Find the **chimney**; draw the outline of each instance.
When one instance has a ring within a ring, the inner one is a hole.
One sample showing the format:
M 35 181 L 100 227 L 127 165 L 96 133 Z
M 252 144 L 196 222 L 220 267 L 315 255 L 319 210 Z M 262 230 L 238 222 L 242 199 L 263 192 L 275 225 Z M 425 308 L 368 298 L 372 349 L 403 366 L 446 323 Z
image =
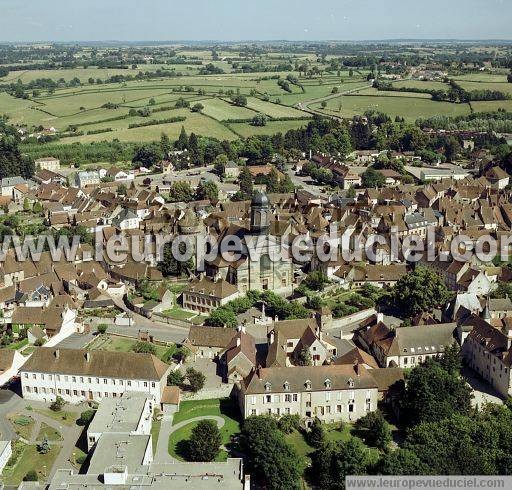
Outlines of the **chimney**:
M 59 359 L 60 357 L 60 350 L 58 349 L 56 349 L 54 353 L 56 359 Z
M 236 346 L 239 347 L 240 347 L 241 343 L 241 340 L 239 336 L 238 336 L 236 340 Z

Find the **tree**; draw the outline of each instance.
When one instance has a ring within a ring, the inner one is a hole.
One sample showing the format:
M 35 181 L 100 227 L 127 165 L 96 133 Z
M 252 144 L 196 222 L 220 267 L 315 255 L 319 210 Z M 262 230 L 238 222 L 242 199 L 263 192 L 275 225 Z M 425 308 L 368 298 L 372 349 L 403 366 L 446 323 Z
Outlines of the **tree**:
M 330 442 L 325 444 L 311 455 L 312 463 L 310 475 L 315 478 L 315 485 L 325 490 L 336 489 L 345 489 L 345 476 L 352 475 L 362 475 L 367 474 L 369 463 L 365 448 L 359 439 L 353 437 L 346 441 L 341 441 L 337 444 Z
M 325 441 L 325 431 L 321 421 L 316 417 L 315 417 L 309 429 L 308 436 L 308 441 L 311 446 L 317 448 L 321 447 Z
M 128 190 L 126 184 L 120 184 L 117 189 L 117 194 L 120 196 L 126 196 Z
M 399 448 L 398 450 L 386 453 L 382 455 L 377 464 L 375 469 L 377 474 L 388 475 L 395 475 L 399 476 L 404 475 L 425 475 L 429 473 L 428 467 L 419 459 L 415 452 L 407 449 Z
M 295 430 L 299 431 L 301 420 L 299 414 L 284 414 L 278 421 L 278 426 L 279 430 L 285 434 L 291 434 Z
M 197 103 L 193 105 L 191 109 L 192 112 L 199 113 L 204 109 L 204 105 L 200 103 Z
M 307 347 L 303 347 L 297 354 L 296 359 L 296 364 L 299 366 L 311 366 L 312 364 L 312 360 L 311 355 L 308 348 Z
M 160 147 L 163 157 L 165 158 L 169 155 L 172 150 L 172 145 L 170 139 L 168 135 L 162 132 L 161 134 L 160 143 Z
M 132 159 L 133 164 L 134 164 L 148 168 L 150 168 L 160 162 L 162 158 L 161 150 L 159 146 L 151 144 L 153 145 L 145 145 L 139 146 L 136 150 L 134 155 Z
M 327 101 L 323 100 L 321 103 L 321 108 L 324 109 L 327 107 Z
M 263 114 L 258 114 L 254 116 L 251 122 L 251 125 L 254 126 L 259 127 L 263 127 L 267 125 L 267 117 Z
M 41 203 L 39 201 L 35 201 L 37 202 L 34 202 L 33 209 L 32 209 L 34 213 L 39 214 L 43 211 L 43 207 Z
M 186 377 L 189 383 L 191 391 L 195 393 L 201 390 L 204 386 L 206 379 L 205 375 L 199 371 L 191 367 L 186 369 Z
M 300 488 L 300 480 L 303 464 L 296 452 L 286 441 L 283 434 L 279 431 L 276 420 L 268 416 L 254 416 L 247 418 L 244 422 L 240 438 L 243 451 L 248 457 L 252 476 L 270 490 L 280 490 L 285 489 L 296 490 Z
M 367 188 L 377 188 L 385 186 L 385 177 L 381 173 L 376 171 L 373 167 L 369 167 L 361 176 L 362 187 Z
M 97 332 L 102 335 L 106 333 L 108 328 L 108 325 L 103 323 L 97 325 Z
M 429 358 L 421 365 L 417 366 L 407 375 L 405 388 L 400 405 L 404 420 L 410 425 L 415 425 L 425 422 L 435 422 L 449 417 L 455 413 L 464 414 L 469 414 L 471 409 L 472 390 L 463 378 L 442 368 L 438 362 Z
M 65 404 L 65 402 L 63 398 L 61 396 L 57 395 L 55 401 L 50 405 L 50 409 L 55 412 L 60 412 Z
M 196 200 L 203 200 L 218 201 L 219 191 L 217 184 L 213 181 L 201 181 L 198 186 L 195 196 Z
M 224 327 L 235 328 L 238 323 L 237 318 L 234 312 L 230 309 L 221 307 L 215 310 L 213 310 L 205 322 L 205 325 L 215 327 Z
M 444 369 L 450 373 L 457 376 L 460 372 L 462 367 L 462 361 L 461 350 L 457 343 L 454 343 L 450 346 L 446 347 L 442 355 L 437 357 L 436 360 L 440 365 Z
M 26 212 L 30 211 L 31 207 L 28 198 L 25 198 L 23 202 L 23 210 Z
M 45 435 L 42 442 L 37 444 L 36 447 L 37 451 L 41 454 L 46 454 L 50 451 L 50 447 L 49 442 L 46 436 L 47 435 Z
M 356 191 L 353 185 L 351 185 L 347 191 L 346 193 L 346 197 L 352 199 L 356 197 Z
M 239 183 L 240 191 L 243 196 L 243 199 L 251 199 L 253 192 L 253 178 L 247 166 L 243 166 L 241 170 L 239 177 Z
M 187 149 L 188 147 L 189 141 L 184 126 L 182 126 L 180 134 L 177 141 L 175 142 L 174 146 L 176 150 L 182 151 Z
M 34 470 L 29 470 L 25 475 L 23 478 L 23 481 L 34 481 L 34 482 L 38 481 L 38 475 L 36 471 Z
M 225 174 L 226 165 L 228 164 L 228 157 L 224 154 L 222 154 L 217 156 L 214 162 L 214 170 L 217 175 L 222 178 Z
M 222 441 L 220 432 L 216 422 L 212 420 L 201 420 L 192 430 L 191 436 L 187 445 L 187 458 L 189 461 L 200 462 L 209 462 L 214 461 L 219 452 Z
M 143 341 L 139 341 L 133 346 L 132 351 L 136 353 L 147 353 L 155 355 L 156 353 L 156 347 L 154 344 L 147 342 Z
M 167 378 L 167 385 L 170 386 L 178 386 L 178 387 L 182 386 L 185 379 L 185 377 L 181 371 L 177 370 L 172 370 L 169 374 Z
M 375 412 L 370 412 L 365 416 L 361 418 L 357 421 L 357 427 L 364 431 L 364 437 L 367 444 L 376 447 L 381 450 L 387 450 L 392 440 L 392 434 L 391 429 L 380 410 L 373 411 Z
M 451 294 L 443 280 L 436 272 L 424 267 L 417 267 L 414 271 L 400 278 L 397 282 L 391 289 L 387 297 L 383 299 L 403 317 L 411 317 L 422 312 L 430 310 L 435 307 L 444 305 L 450 298 Z
M 191 202 L 194 198 L 194 192 L 189 183 L 182 181 L 177 181 L 172 184 L 170 189 L 169 196 L 169 200 L 172 202 Z
M 91 421 L 95 415 L 95 411 L 91 409 L 92 410 L 87 410 L 81 413 L 80 417 L 77 421 L 77 425 L 84 426 L 88 425 Z
M 177 277 L 188 276 L 194 267 L 194 261 L 192 257 L 186 260 L 182 260 L 174 257 L 171 243 L 167 243 L 164 247 L 162 260 L 158 264 L 158 268 L 165 277 L 172 276 Z M 187 244 L 184 242 L 180 242 L 178 248 L 179 253 L 184 257 L 187 249 Z
M 241 107 L 246 107 L 248 102 L 247 99 L 244 95 L 239 95 L 241 94 L 235 96 L 231 99 L 234 105 Z
M 314 271 L 309 273 L 307 277 L 301 282 L 301 286 L 311 291 L 319 291 L 323 290 L 324 286 L 330 282 L 326 274 L 321 271 Z

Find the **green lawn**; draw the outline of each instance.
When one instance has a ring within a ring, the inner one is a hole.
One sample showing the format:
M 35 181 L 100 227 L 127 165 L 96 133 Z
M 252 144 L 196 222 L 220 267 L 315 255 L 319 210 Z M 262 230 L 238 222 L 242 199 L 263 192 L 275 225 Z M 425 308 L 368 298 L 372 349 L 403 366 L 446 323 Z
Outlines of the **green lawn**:
M 20 449 L 20 454 L 14 467 L 6 467 L 3 473 L 3 480 L 5 485 L 19 485 L 28 471 L 33 470 L 37 472 L 40 481 L 44 481 L 48 476 L 55 460 L 60 450 L 60 446 L 52 445 L 49 453 L 43 454 L 39 454 L 35 445 L 25 445 Z
M 223 445 L 229 444 L 233 436 L 239 433 L 240 429 L 240 422 L 239 411 L 234 401 L 228 398 L 225 399 L 202 400 L 192 401 L 185 401 L 180 404 L 180 410 L 174 415 L 173 424 L 177 424 L 184 421 L 197 417 L 210 415 L 223 417 L 225 424 L 220 430 Z M 184 459 L 180 453 L 180 441 L 188 440 L 195 423 L 191 423 L 183 427 L 171 435 L 168 446 L 169 454 L 180 459 Z M 229 454 L 222 450 L 218 457 L 218 460 L 225 460 Z
M 325 424 L 324 426 L 326 431 L 325 433 L 327 441 L 337 442 L 342 441 L 347 441 L 352 437 L 356 437 L 354 434 L 354 427 L 349 424 L 343 424 L 341 431 L 338 425 Z M 285 438 L 290 445 L 294 448 L 300 457 L 307 458 L 316 449 L 308 444 L 302 432 L 294 430 L 291 434 L 287 434 Z M 361 441 L 367 448 L 371 461 L 376 461 L 380 453 L 376 448 L 366 446 L 363 441 Z
M 186 321 L 188 320 L 196 314 L 184 310 L 180 308 L 172 308 L 174 309 L 165 310 L 162 314 L 170 318 L 180 320 Z
M 132 338 L 127 338 L 108 334 L 99 336 L 88 346 L 88 350 L 105 350 L 111 352 L 132 352 L 137 340 Z M 167 361 L 174 351 L 176 345 L 172 344 L 167 346 L 158 344 L 153 344 L 156 349 L 156 356 L 165 362 Z
M 11 423 L 15 432 L 21 437 L 27 441 L 31 438 L 35 423 L 33 418 L 25 415 L 17 414 L 12 414 L 7 417 Z
M 63 424 L 68 425 L 73 425 L 79 416 L 78 414 L 70 411 L 63 410 L 56 412 L 50 409 L 34 409 L 34 411 L 53 419 Z
M 42 441 L 45 437 L 50 441 L 61 441 L 62 437 L 59 431 L 50 426 L 43 422 L 36 440 L 38 441 Z
M 156 449 L 160 431 L 161 425 L 161 420 L 157 420 L 153 419 L 151 430 L 153 454 L 156 452 Z

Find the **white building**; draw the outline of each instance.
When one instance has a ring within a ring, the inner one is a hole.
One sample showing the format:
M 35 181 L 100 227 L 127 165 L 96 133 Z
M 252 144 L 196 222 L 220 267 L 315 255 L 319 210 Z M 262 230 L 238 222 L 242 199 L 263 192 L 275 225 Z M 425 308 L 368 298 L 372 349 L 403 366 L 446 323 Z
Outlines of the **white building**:
M 16 375 L 19 369 L 27 359 L 17 351 L 12 349 L 0 349 L 0 386 L 6 384 L 10 379 Z
M 341 421 L 354 421 L 372 411 L 377 410 L 378 388 L 374 379 L 362 365 L 329 365 L 325 366 L 312 366 L 256 369 L 243 381 L 239 394 L 239 404 L 244 418 L 254 415 L 273 415 L 279 417 L 283 415 L 296 414 L 310 422 L 315 416 L 325 423 L 333 423 Z
M 99 171 L 81 171 L 76 174 L 75 179 L 76 186 L 80 188 L 90 185 L 95 185 L 99 184 L 101 179 Z
M 12 452 L 11 441 L 0 441 L 0 475 L 1 475 L 4 469 L 12 454 Z
M 126 392 L 142 392 L 154 397 L 155 403 L 160 403 L 162 392 L 166 384 L 171 367 L 152 355 L 95 350 L 47 348 L 42 347 L 36 350 L 20 370 L 23 398 L 48 402 L 54 401 L 59 395 L 68 403 L 80 403 L 87 400 L 99 401 L 105 398 L 119 398 Z
M 41 158 L 35 161 L 36 168 L 42 169 L 54 172 L 58 171 L 60 168 L 60 160 L 56 158 L 52 157 L 44 157 L 46 158 Z
M 102 400 L 96 413 L 88 428 L 87 433 L 88 448 L 90 451 L 102 435 L 107 433 L 111 434 L 148 435 L 151 433 L 152 417 L 155 401 L 154 397 L 150 396 L 146 393 L 130 392 L 126 392 L 119 398 L 106 398 Z

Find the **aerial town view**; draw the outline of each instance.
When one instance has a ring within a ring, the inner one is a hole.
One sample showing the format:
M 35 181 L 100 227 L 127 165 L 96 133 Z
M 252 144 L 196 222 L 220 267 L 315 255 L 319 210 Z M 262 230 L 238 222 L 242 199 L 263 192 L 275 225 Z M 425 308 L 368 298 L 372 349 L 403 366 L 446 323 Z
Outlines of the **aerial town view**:
M 172 0 L 0 1 L 0 489 L 287 490 L 462 488 L 512 488 L 512 244 L 512 3 L 505 0 L 321 0 L 315 3 L 298 0 L 200 0 L 183 4 Z

